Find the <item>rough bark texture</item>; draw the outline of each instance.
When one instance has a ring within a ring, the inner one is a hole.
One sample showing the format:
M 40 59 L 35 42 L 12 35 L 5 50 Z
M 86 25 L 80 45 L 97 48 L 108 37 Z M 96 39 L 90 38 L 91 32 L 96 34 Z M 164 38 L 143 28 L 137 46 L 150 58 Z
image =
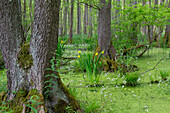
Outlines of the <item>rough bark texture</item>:
M 8 84 L 7 89 L 9 90 L 7 96 L 8 94 L 8 99 L 12 99 L 14 96 L 13 91 L 17 91 L 21 86 L 22 85 L 25 78 L 23 76 L 19 76 L 26 73 L 21 69 L 20 68 L 17 62 L 17 55 L 20 49 L 18 48 L 20 47 L 22 42 L 23 42 L 24 37 L 21 24 L 21 19 L 19 13 L 18 6 L 19 8 L 18 0 L 14 0 L 10 2 L 5 0 L 2 0 L 0 4 L 0 42 L 1 50 L 5 64 L 6 69 L 8 69 L 7 74 L 7 82 Z
M 11 105 L 14 111 L 18 113 L 22 112 L 23 113 L 28 113 L 26 106 L 24 104 L 25 100 L 29 100 L 29 99 L 36 91 L 36 95 L 40 98 L 40 102 L 44 102 L 36 108 L 42 108 L 39 113 L 49 112 L 47 113 L 59 113 L 66 112 L 65 107 L 70 106 L 76 111 L 81 109 L 74 98 L 69 92 L 68 90 L 61 81 L 58 73 L 45 69 L 50 68 L 51 64 L 50 63 L 51 58 L 52 58 L 57 46 L 58 36 L 59 16 L 60 0 L 35 0 L 34 22 L 33 33 L 31 38 L 30 43 L 23 43 L 23 38 L 24 38 L 22 29 L 21 24 L 21 19 L 19 15 L 18 5 L 18 0 L 14 0 L 10 1 L 2 0 L 0 6 L 0 43 L 6 69 L 8 69 L 7 74 L 8 89 L 7 96 L 7 100 L 11 100 Z M 47 94 L 50 96 L 43 95 L 46 90 L 44 87 L 48 84 L 44 84 L 44 82 L 50 79 L 54 79 L 52 80 L 58 84 L 52 84 L 56 86 L 49 89 L 53 92 Z M 52 74 L 56 74 L 57 78 L 53 77 L 45 77 L 45 75 Z M 19 96 L 21 91 L 25 92 L 23 96 Z M 16 94 L 12 92 L 17 92 Z M 16 107 L 18 111 L 16 111 Z
M 99 46 L 101 51 L 104 50 L 105 52 L 105 56 L 110 56 L 111 58 L 114 54 L 115 56 L 115 52 L 114 48 L 111 43 L 111 0 L 109 0 L 109 2 L 104 1 L 106 0 L 101 0 L 100 4 L 101 6 L 99 13 L 99 17 L 98 32 L 98 44 Z

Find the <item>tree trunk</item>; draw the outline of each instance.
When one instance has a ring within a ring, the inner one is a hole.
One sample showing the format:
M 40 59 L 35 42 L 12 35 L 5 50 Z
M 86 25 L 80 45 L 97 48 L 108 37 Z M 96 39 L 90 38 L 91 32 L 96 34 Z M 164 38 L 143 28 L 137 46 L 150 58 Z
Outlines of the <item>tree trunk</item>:
M 170 47 L 170 25 L 166 25 L 165 36 L 164 35 L 165 44 L 168 46 L 166 47 Z M 169 0 L 168 7 L 169 9 L 170 7 L 170 2 Z M 168 20 L 168 23 L 170 23 L 170 20 Z
M 84 16 L 84 34 L 87 34 L 87 30 L 88 22 L 88 5 L 89 4 L 85 3 L 85 7 Z
M 88 21 L 89 24 L 89 28 L 88 37 L 92 37 L 92 9 L 93 8 L 89 7 L 89 20 L 88 18 L 89 22 Z
M 112 59 L 113 59 L 115 58 L 112 58 L 116 56 L 116 52 L 113 46 L 112 47 L 111 38 L 111 0 L 109 0 L 107 3 L 105 0 L 101 0 L 100 2 L 101 8 L 100 6 L 99 16 L 98 33 L 98 44 L 101 51 L 103 51 L 104 49 L 105 53 L 105 54 L 103 55 L 108 56 Z
M 73 12 L 74 4 L 74 0 L 71 0 L 71 12 L 70 25 L 69 38 L 69 43 L 72 43 L 73 37 Z
M 32 0 L 30 0 L 29 5 L 29 10 L 30 22 L 30 34 L 32 34 L 33 28 L 33 13 L 32 4 Z
M 81 10 L 79 0 L 77 0 L 77 18 L 78 16 L 77 21 L 77 34 L 81 34 Z
M 26 10 L 27 6 L 26 0 L 22 1 L 24 2 L 23 5 L 24 3 L 23 12 L 23 20 L 24 34 L 26 38 L 27 36 L 27 8 Z
M 23 38 L 24 38 L 21 25 L 21 19 L 19 15 L 18 5 L 18 0 L 14 0 L 10 1 L 2 0 L 0 6 L 0 41 L 1 49 L 3 57 L 7 71 L 7 90 L 8 88 L 7 96 L 7 100 L 11 100 L 9 103 L 12 110 L 17 113 L 27 113 L 31 110 L 25 105 L 26 100 L 29 100 L 35 93 L 39 97 L 39 101 L 43 103 L 37 107 L 37 109 L 42 108 L 37 113 L 46 113 L 44 112 L 53 113 L 57 113 L 66 112 L 65 106 L 72 106 L 72 109 L 76 111 L 81 109 L 77 103 L 73 96 L 71 96 L 68 90 L 61 81 L 58 73 L 51 70 L 45 70 L 51 66 L 50 61 L 55 51 L 57 46 L 58 36 L 59 16 L 60 0 L 54 1 L 39 0 L 35 0 L 34 24 L 32 37 L 29 44 L 25 42 L 23 44 Z M 53 87 L 48 88 L 52 91 L 48 93 L 48 96 L 44 95 L 47 90 L 46 86 L 49 85 L 43 82 L 50 81 L 48 80 L 53 79 L 53 83 L 54 82 L 58 84 L 52 84 Z M 45 75 L 50 75 L 54 74 L 57 78 L 50 76 L 45 78 Z
M 66 1 L 67 0 L 64 0 L 64 8 L 63 17 L 64 21 L 63 25 L 64 23 L 63 27 L 64 25 L 63 31 L 64 29 L 63 34 L 64 35 L 68 34 L 67 33 L 67 17 L 68 7 L 67 9 L 68 5 Z

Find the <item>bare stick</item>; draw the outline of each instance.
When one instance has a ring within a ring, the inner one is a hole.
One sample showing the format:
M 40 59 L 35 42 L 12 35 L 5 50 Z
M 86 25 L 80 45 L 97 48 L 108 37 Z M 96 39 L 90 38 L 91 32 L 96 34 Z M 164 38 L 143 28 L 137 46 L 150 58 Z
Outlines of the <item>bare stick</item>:
M 154 68 L 148 70 L 142 73 L 141 74 L 141 75 L 148 72 L 153 70 L 156 69 L 157 66 L 165 57 L 161 59 L 154 67 Z

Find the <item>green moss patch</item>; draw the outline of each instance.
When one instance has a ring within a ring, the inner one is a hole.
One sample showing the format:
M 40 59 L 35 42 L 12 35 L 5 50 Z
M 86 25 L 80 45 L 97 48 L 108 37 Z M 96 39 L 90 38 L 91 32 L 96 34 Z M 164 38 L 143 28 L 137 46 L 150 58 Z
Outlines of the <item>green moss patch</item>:
M 29 69 L 29 67 L 30 69 L 33 64 L 33 60 L 32 56 L 29 51 L 30 46 L 26 41 L 25 44 L 24 43 L 21 47 L 21 49 L 18 54 L 18 58 L 17 61 L 20 66 L 21 67 L 25 70 Z

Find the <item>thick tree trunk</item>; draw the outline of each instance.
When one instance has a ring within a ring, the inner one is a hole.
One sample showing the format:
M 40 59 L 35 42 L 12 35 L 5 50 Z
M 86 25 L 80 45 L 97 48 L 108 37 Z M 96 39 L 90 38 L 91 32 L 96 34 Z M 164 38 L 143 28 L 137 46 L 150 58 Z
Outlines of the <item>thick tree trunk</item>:
M 19 16 L 18 4 L 18 0 L 14 0 L 10 1 L 2 0 L 0 6 L 0 41 L 1 49 L 5 63 L 6 70 L 8 68 L 7 75 L 8 89 L 7 96 L 7 100 L 13 100 L 9 103 L 12 110 L 13 108 L 13 112 L 20 113 L 27 113 L 31 111 L 25 106 L 25 100 L 30 100 L 31 96 L 35 94 L 40 98 L 39 101 L 43 103 L 36 108 L 42 108 L 37 113 L 46 113 L 44 112 L 53 113 L 59 113 L 66 112 L 65 107 L 70 106 L 76 111 L 81 109 L 74 98 L 69 92 L 68 90 L 61 81 L 58 73 L 50 70 L 45 70 L 51 66 L 50 61 L 55 51 L 57 46 L 58 36 L 59 16 L 60 0 L 54 1 L 39 0 L 35 0 L 34 22 L 33 33 L 29 44 L 27 43 L 23 43 L 23 38 L 24 38 L 21 26 L 21 19 Z M 52 84 L 53 87 L 49 87 L 50 91 L 47 96 L 43 94 L 48 91 L 46 87 L 49 84 L 43 83 L 51 79 L 58 84 Z M 50 77 L 45 77 L 45 75 L 50 75 L 53 74 L 57 77 L 48 76 Z M 23 96 L 19 95 L 23 90 L 24 92 Z M 18 93 L 12 93 L 16 91 Z
M 73 12 L 74 4 L 74 0 L 71 0 L 71 12 L 70 25 L 69 38 L 69 43 L 72 43 L 73 37 Z
M 8 93 L 8 99 L 11 100 L 14 96 L 13 91 L 17 91 L 20 87 L 21 89 L 21 83 L 22 85 L 25 78 L 19 75 L 21 75 L 26 73 L 21 69 L 20 68 L 17 62 L 17 55 L 20 49 L 19 48 L 24 39 L 24 35 L 22 29 L 21 20 L 18 8 L 19 7 L 18 0 L 14 0 L 9 3 L 9 1 L 3 0 L 0 4 L 0 44 L 3 57 L 5 64 L 6 69 L 8 70 L 7 73 L 7 79 L 8 87 L 7 85 Z
M 113 59 L 115 58 L 112 58 L 116 56 L 116 52 L 113 46 L 112 47 L 111 38 L 111 0 L 109 0 L 107 3 L 105 0 L 101 0 L 100 2 L 101 8 L 100 6 L 99 16 L 98 33 L 98 45 L 101 51 L 103 51 L 104 49 L 105 53 L 105 54 L 103 55 L 108 56 L 112 59 Z

